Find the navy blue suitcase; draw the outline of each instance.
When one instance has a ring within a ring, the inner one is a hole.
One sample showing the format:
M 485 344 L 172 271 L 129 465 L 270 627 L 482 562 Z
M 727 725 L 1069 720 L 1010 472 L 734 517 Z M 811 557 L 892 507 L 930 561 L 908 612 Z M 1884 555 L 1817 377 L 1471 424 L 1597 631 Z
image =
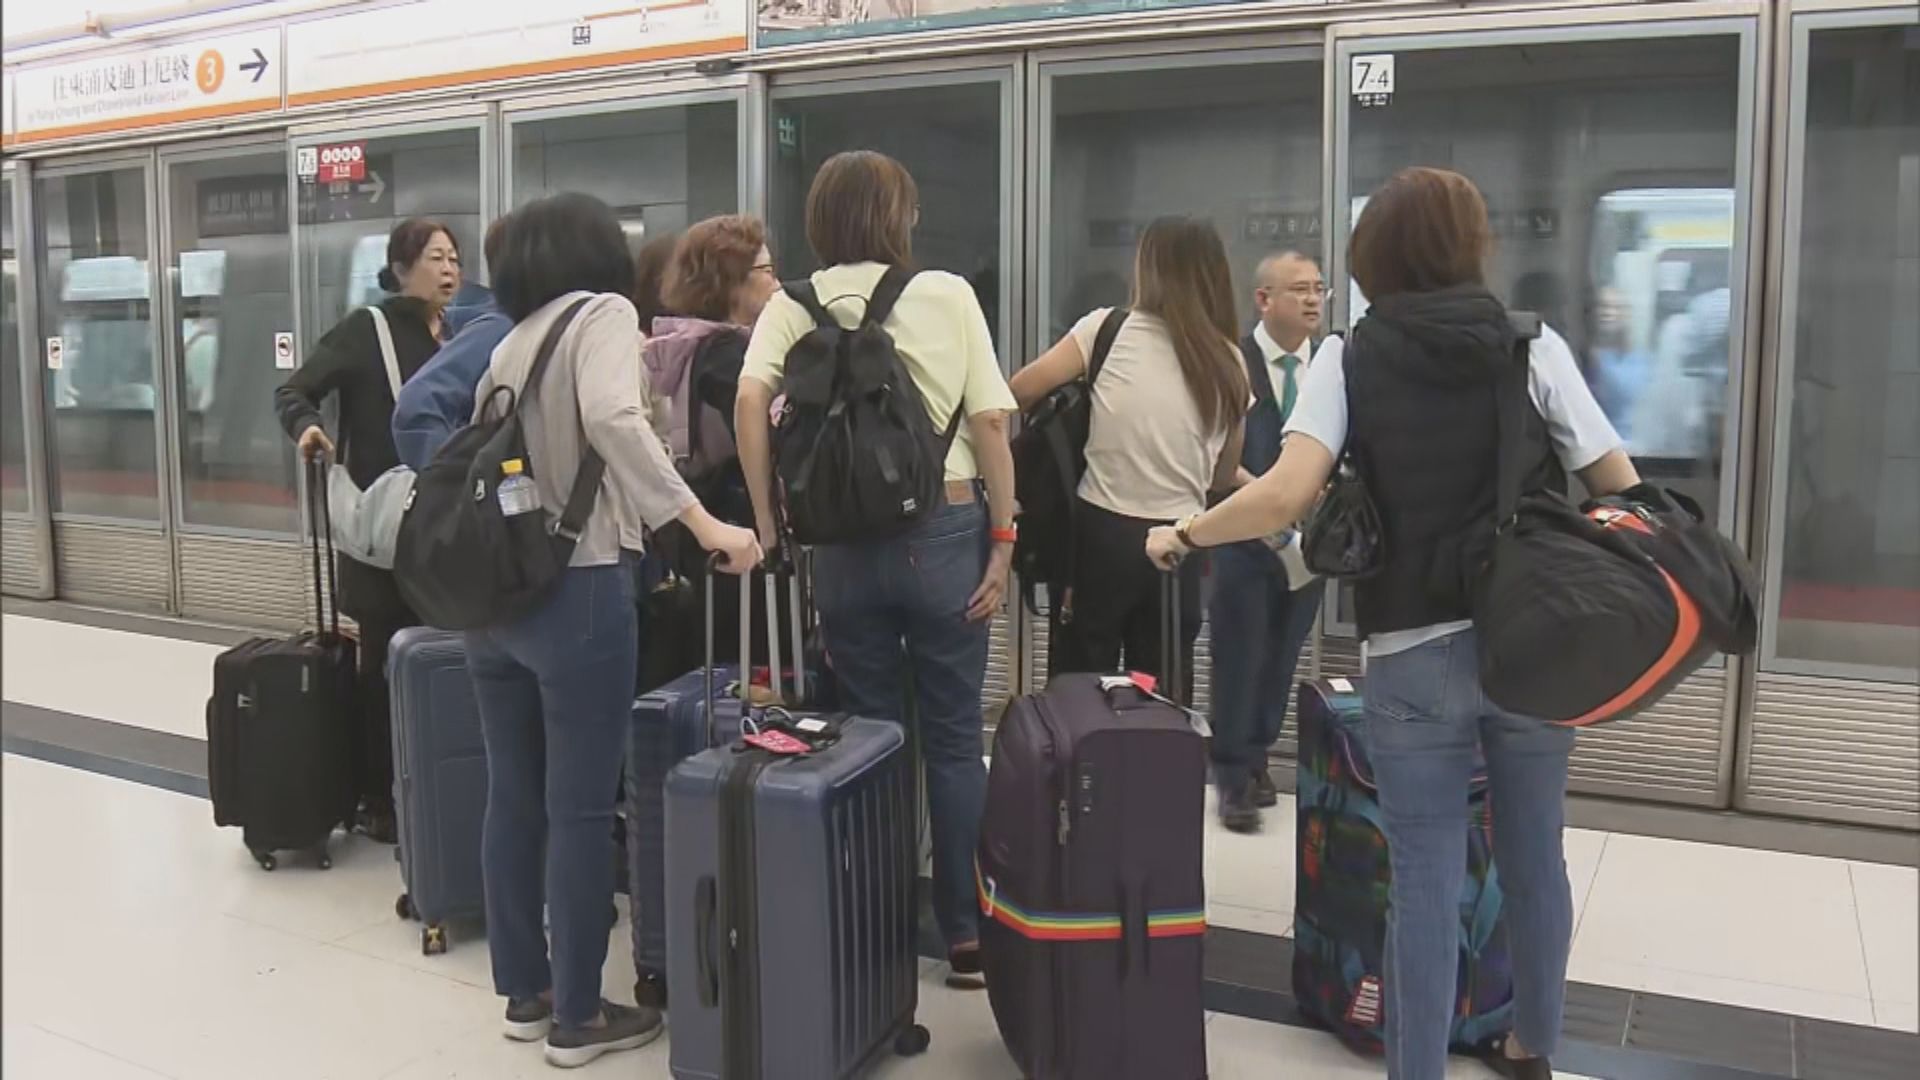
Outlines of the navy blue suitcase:
M 919 968 L 915 952 L 916 782 L 914 760 L 900 725 L 881 721 L 831 718 L 821 738 L 834 741 L 804 756 L 777 756 L 738 744 L 704 751 L 674 768 L 666 784 L 668 968 L 675 995 L 670 1065 L 675 1080 L 841 1080 L 861 1075 L 889 1050 L 910 1056 L 926 1049 L 929 1034 L 915 1023 Z
M 668 1008 L 665 833 L 663 790 L 669 772 L 683 760 L 708 748 L 725 744 L 740 733 L 742 666 L 717 664 L 714 655 L 714 570 L 704 576 L 704 666 L 636 699 L 632 714 L 623 782 L 625 797 L 623 810 L 637 1002 L 660 1009 Z M 799 574 L 778 571 L 765 575 L 768 611 L 776 610 L 778 578 L 788 576 L 791 595 L 787 610 L 793 613 L 793 641 L 802 640 Z M 751 589 L 745 580 L 740 589 L 740 657 L 750 657 Z M 771 693 L 780 694 L 779 642 L 769 626 Z M 795 693 L 804 695 L 808 681 L 803 675 Z
M 487 798 L 488 770 L 478 708 L 466 663 L 463 634 L 426 628 L 407 628 L 394 635 L 389 652 L 396 817 L 399 829 L 399 856 L 406 890 L 396 904 L 398 914 L 422 921 L 422 951 L 429 956 L 445 952 L 448 945 L 445 925 L 449 920 L 484 916 L 481 836 Z

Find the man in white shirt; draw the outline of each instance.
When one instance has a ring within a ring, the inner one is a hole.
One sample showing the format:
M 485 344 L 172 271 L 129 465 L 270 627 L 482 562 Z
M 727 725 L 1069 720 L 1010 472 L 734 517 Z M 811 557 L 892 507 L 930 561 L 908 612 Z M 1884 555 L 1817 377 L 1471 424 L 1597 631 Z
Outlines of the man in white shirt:
M 1275 805 L 1278 796 L 1267 770 L 1267 755 L 1282 730 L 1299 655 L 1317 615 L 1321 594 L 1299 561 L 1297 536 L 1291 534 L 1224 547 L 1212 553 L 1213 580 L 1209 608 L 1213 659 L 1212 754 L 1221 820 L 1228 829 L 1252 833 L 1261 827 L 1261 809 Z M 1326 290 L 1320 269 L 1312 258 L 1291 249 L 1268 255 L 1258 267 L 1254 297 L 1260 320 L 1241 344 L 1255 398 L 1246 422 L 1246 440 L 1236 484 L 1247 484 L 1278 461 L 1284 427 L 1309 364 Z

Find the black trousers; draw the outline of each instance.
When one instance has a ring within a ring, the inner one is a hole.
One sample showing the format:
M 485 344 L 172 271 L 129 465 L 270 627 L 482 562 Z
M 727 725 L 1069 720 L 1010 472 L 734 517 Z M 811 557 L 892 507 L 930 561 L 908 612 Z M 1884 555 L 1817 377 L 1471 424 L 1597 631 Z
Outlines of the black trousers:
M 356 745 L 356 793 L 365 804 L 376 810 L 390 810 L 395 802 L 391 724 L 391 702 L 386 668 L 391 639 L 401 630 L 421 623 L 401 598 L 390 573 L 341 557 L 337 560 L 342 611 L 356 621 L 359 636 L 358 671 L 361 730 Z
M 1050 617 L 1050 673 L 1141 671 L 1165 681 L 1167 649 L 1164 640 L 1164 575 L 1144 554 L 1147 531 L 1170 522 L 1122 516 L 1082 501 L 1077 504 L 1074 577 L 1063 594 L 1055 590 Z M 1178 700 L 1191 704 L 1193 648 L 1202 620 L 1201 559 L 1189 559 L 1181 566 L 1178 656 L 1183 676 Z

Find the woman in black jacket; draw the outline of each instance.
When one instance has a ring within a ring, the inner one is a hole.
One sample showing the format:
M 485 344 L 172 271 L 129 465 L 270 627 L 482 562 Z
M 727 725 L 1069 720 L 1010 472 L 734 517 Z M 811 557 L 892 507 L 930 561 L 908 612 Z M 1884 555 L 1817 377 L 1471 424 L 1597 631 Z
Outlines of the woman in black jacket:
M 352 311 L 323 336 L 297 372 L 274 395 L 281 424 L 308 461 L 335 456 L 362 490 L 400 461 L 390 432 L 395 396 L 372 308 Z M 388 843 L 394 839 L 390 722 L 385 667 L 387 647 L 394 633 L 419 621 L 399 596 L 392 574 L 340 555 L 337 565 L 342 610 L 359 624 L 363 735 L 358 776 L 362 828 L 372 837 Z M 390 295 L 377 306 L 389 330 L 400 383 L 412 377 L 439 348 L 442 316 L 461 284 L 458 244 L 450 230 L 435 221 L 409 218 L 391 232 L 379 283 Z M 325 431 L 320 407 L 328 395 L 338 395 L 338 442 Z

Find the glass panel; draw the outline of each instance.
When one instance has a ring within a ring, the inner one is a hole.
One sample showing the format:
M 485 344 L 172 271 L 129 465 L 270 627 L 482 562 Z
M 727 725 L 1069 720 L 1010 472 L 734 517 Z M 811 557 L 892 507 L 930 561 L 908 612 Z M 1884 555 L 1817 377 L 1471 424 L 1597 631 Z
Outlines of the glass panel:
M 819 267 L 805 239 L 804 205 L 815 172 L 832 154 L 855 149 L 874 149 L 898 159 L 912 175 L 920 192 L 921 218 L 914 234 L 914 258 L 920 266 L 958 273 L 973 284 L 997 344 L 1004 340 L 999 304 L 1002 267 L 1002 182 L 1001 83 L 996 81 L 934 86 L 917 86 L 803 97 L 779 97 L 773 102 L 774 138 L 770 206 L 773 253 L 783 277 L 799 276 Z
M 1805 139 L 1797 151 L 1805 159 L 1798 238 L 1796 324 L 1787 330 L 1791 379 L 1780 391 L 1786 418 L 1783 531 L 1779 534 L 1783 582 L 1772 591 L 1778 602 L 1777 655 L 1784 658 L 1871 665 L 1913 672 L 1920 653 L 1920 402 L 1920 131 L 1920 29 L 1888 27 L 1816 31 L 1809 42 Z
M 1488 285 L 1514 306 L 1540 313 L 1569 343 L 1600 400 L 1618 425 L 1643 475 L 1691 495 L 1718 521 L 1731 353 L 1730 325 L 1741 40 L 1730 35 L 1534 43 L 1512 46 L 1396 51 L 1396 91 L 1383 103 L 1350 102 L 1349 199 L 1356 220 L 1368 193 L 1403 166 L 1429 165 L 1458 170 L 1476 181 L 1489 205 L 1497 243 Z M 1348 322 L 1365 311 L 1366 300 L 1349 282 Z M 1339 603 L 1336 620 L 1351 622 L 1351 604 Z
M 270 402 L 287 373 L 276 367 L 275 334 L 293 330 L 285 153 L 273 151 L 170 165 L 171 277 L 177 322 L 171 329 L 179 383 L 181 474 L 184 482 L 182 518 L 186 524 L 291 533 L 297 530 L 293 447 L 280 430 Z
M 654 237 L 681 232 L 692 222 L 738 210 L 738 108 L 732 101 L 563 117 L 513 125 L 513 197 L 516 205 L 558 192 L 577 191 L 595 195 L 614 208 L 629 232 Z
M 44 383 L 49 421 L 53 511 L 71 514 L 157 521 L 159 515 L 155 431 L 157 391 L 152 354 L 150 279 L 145 169 L 137 168 L 36 179 L 34 204 L 39 218 L 39 298 L 42 333 L 61 340 L 57 366 L 51 355 L 40 358 L 48 366 Z
M 1046 261 L 1048 321 L 1043 344 L 1058 340 L 1088 310 L 1128 302 L 1136 237 L 1157 216 L 1182 212 L 1211 218 L 1227 244 L 1242 321 L 1251 327 L 1253 274 L 1262 256 L 1284 247 L 1321 258 L 1320 147 L 1322 77 L 1319 63 L 1266 63 L 1062 75 L 1052 82 L 1053 124 Z
M 13 179 L 10 175 L 0 180 L 0 510 L 23 513 L 29 506 L 25 459 L 25 418 L 20 349 L 20 315 L 18 307 L 18 269 L 13 203 Z
M 450 229 L 460 245 L 465 283 L 455 306 L 477 302 L 484 294 L 481 240 L 483 235 L 479 132 L 472 128 L 357 139 L 347 137 L 318 144 L 364 143 L 365 177 L 361 180 L 322 184 L 303 179 L 299 185 L 299 227 L 297 240 L 302 284 L 303 333 L 314 342 L 351 310 L 382 299 L 376 276 L 384 265 L 387 236 L 406 217 L 429 217 Z

